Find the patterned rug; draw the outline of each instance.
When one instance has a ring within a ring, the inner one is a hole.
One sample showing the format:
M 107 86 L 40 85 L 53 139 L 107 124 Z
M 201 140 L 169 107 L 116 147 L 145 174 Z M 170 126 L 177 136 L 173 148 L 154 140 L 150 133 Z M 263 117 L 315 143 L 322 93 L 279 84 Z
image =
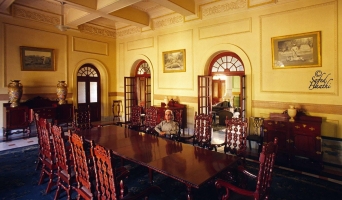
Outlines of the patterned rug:
M 38 151 L 38 146 L 35 145 L 26 147 L 0 152 L 0 199 L 6 200 L 11 199 L 53 199 L 56 187 L 55 186 L 49 194 L 45 194 L 46 183 L 37 186 L 40 170 L 35 171 Z M 275 168 L 271 188 L 271 194 L 270 199 L 278 200 L 287 200 L 302 199 L 319 200 L 324 199 L 334 200 L 341 199 L 342 193 L 342 186 L 338 184 L 304 175 L 291 172 L 277 168 Z M 162 188 L 161 193 L 151 195 L 149 199 L 154 200 L 162 200 L 166 199 L 175 200 L 186 199 L 187 190 L 184 184 L 160 174 L 154 173 L 154 184 Z M 136 192 L 148 184 L 148 170 L 144 167 L 128 162 L 126 166 L 130 168 L 130 176 L 124 180 L 127 187 L 131 192 Z M 204 200 L 217 199 L 217 193 L 214 184 L 215 178 L 197 189 L 193 189 L 194 199 L 202 199 Z M 247 162 L 247 168 L 255 173 L 258 169 L 258 164 L 251 162 Z M 251 187 L 256 184 L 252 182 L 248 184 Z M 60 199 L 66 199 L 65 196 Z

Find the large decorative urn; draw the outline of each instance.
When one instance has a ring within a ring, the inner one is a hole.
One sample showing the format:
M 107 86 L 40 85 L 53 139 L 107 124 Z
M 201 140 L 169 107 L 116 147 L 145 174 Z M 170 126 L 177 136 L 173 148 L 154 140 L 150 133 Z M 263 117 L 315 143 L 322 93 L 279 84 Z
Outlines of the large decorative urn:
M 288 111 L 287 109 L 288 113 L 289 117 L 290 115 L 290 120 L 288 121 L 293 122 L 295 121 L 294 118 L 296 116 L 297 112 L 296 108 L 294 106 L 290 105 Z
M 67 83 L 66 85 L 65 81 L 58 81 L 57 88 L 57 96 L 59 101 L 58 103 L 59 105 L 66 104 L 67 90 Z
M 19 106 L 20 100 L 22 96 L 23 89 L 23 85 L 20 82 L 20 80 L 11 80 L 11 81 L 8 85 L 8 93 L 9 97 L 10 107 L 15 107 Z

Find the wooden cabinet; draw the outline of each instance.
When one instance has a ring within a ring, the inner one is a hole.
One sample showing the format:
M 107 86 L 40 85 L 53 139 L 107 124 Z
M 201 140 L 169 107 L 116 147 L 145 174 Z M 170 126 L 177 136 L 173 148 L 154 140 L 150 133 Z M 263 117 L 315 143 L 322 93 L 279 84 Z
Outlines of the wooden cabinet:
M 34 120 L 34 113 L 38 113 L 40 117 L 51 119 L 58 124 L 72 122 L 73 118 L 73 109 L 72 104 L 57 105 L 59 102 L 40 97 L 36 97 L 21 103 L 18 107 L 11 108 L 9 103 L 3 103 L 4 109 L 3 117 L 4 123 L 3 132 L 7 139 L 8 135 L 10 135 L 12 130 L 17 130 L 22 129 L 24 133 L 30 133 L 30 128 L 29 130 L 30 125 Z
M 29 123 L 29 108 L 26 106 L 21 106 L 12 108 L 9 103 L 4 103 L 3 114 L 4 125 L 3 129 L 3 133 L 7 140 L 9 134 L 11 134 L 11 130 L 15 130 L 22 129 L 23 133 L 27 133 L 30 134 Z
M 293 155 L 306 157 L 317 161 L 321 161 L 322 159 L 321 140 L 321 118 L 320 120 L 313 122 L 306 121 L 290 123 L 290 138 L 292 151 Z
M 284 154 L 288 156 L 288 161 L 294 160 L 295 157 L 304 157 L 312 161 L 322 162 L 321 137 L 321 128 L 322 118 L 318 117 L 302 115 L 295 118 L 295 122 L 289 122 L 288 120 L 270 119 L 264 119 L 264 142 L 273 141 L 274 137 L 278 137 L 279 147 L 279 153 Z
M 273 141 L 275 137 L 278 137 L 278 153 L 288 153 L 289 146 L 288 145 L 288 133 L 289 129 L 288 122 L 286 121 L 281 121 L 273 119 L 265 119 L 264 122 L 264 142 L 266 142 Z

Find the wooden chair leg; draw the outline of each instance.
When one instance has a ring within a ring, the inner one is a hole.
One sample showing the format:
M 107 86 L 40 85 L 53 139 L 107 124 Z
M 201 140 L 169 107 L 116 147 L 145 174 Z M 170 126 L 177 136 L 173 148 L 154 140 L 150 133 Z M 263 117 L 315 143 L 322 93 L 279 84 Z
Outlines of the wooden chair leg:
M 61 192 L 61 189 L 60 191 L 61 187 L 59 184 L 57 187 L 56 193 L 54 199 L 55 200 L 59 199 L 59 196 Z
M 40 176 L 40 178 L 38 184 L 38 185 L 42 184 L 43 181 L 46 174 L 45 173 L 43 167 L 44 169 L 44 165 L 43 164 L 42 169 Z
M 38 158 L 37 165 L 36 166 L 36 170 L 35 168 L 36 172 L 40 167 L 42 164 L 42 162 L 40 158 Z
M 49 193 L 51 189 L 54 184 L 53 179 L 53 174 L 49 175 L 49 180 L 48 185 L 46 190 L 46 194 L 48 194 Z
M 251 140 L 248 140 L 249 144 L 249 147 L 251 151 Z

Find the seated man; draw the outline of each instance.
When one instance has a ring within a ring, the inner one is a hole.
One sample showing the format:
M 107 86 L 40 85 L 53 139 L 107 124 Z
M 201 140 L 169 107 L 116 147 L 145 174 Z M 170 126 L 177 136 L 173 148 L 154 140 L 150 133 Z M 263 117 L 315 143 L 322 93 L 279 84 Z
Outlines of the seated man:
M 179 130 L 179 126 L 177 122 L 173 121 L 174 117 L 172 111 L 170 110 L 166 110 L 165 113 L 165 120 L 161 121 L 155 128 L 155 129 L 158 133 L 160 136 L 164 136 L 167 137 L 172 138 L 172 136 L 178 134 Z

